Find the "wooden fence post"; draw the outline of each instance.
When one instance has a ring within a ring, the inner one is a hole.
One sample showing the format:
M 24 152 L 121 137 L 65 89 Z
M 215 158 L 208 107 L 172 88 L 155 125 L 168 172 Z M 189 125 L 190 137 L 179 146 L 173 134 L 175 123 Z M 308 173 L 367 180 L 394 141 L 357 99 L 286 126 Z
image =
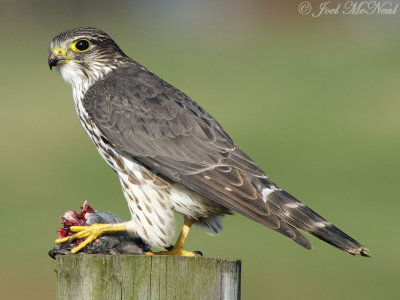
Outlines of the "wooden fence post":
M 107 300 L 128 300 L 165 299 L 169 300 L 192 299 L 210 300 L 215 299 L 240 299 L 241 261 L 236 259 L 227 259 L 200 257 L 193 258 L 169 256 L 113 255 L 77 254 L 73 255 L 57 255 L 57 300 L 64 300 L 98 300 L 102 299 Z

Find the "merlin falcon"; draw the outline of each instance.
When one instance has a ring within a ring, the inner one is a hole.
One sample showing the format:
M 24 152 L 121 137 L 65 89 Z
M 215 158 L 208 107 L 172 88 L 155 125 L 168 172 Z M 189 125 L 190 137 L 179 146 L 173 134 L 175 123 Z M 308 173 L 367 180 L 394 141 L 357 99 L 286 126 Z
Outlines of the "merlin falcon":
M 220 233 L 222 217 L 235 211 L 280 233 L 307 249 L 313 248 L 299 230 L 316 237 L 348 253 L 369 256 L 366 248 L 272 182 L 262 170 L 245 153 L 241 151 L 215 119 L 189 97 L 126 55 L 108 34 L 98 29 L 89 27 L 72 29 L 59 34 L 51 41 L 48 62 L 50 69 L 57 67 L 64 81 L 72 86 L 75 107 L 82 125 L 104 160 L 118 175 L 132 218 L 129 222 L 114 224 L 98 224 L 70 227 L 74 234 L 65 238 L 57 239 L 56 244 L 86 237 L 85 241 L 73 249 L 74 254 L 103 234 L 126 231 L 136 234 L 151 245 L 169 250 L 158 252 L 148 252 L 147 255 L 167 255 L 194 256 L 196 252 L 184 250 L 183 246 L 191 226 L 196 225 L 213 234 Z M 172 246 L 174 211 L 184 215 L 184 224 L 176 244 Z

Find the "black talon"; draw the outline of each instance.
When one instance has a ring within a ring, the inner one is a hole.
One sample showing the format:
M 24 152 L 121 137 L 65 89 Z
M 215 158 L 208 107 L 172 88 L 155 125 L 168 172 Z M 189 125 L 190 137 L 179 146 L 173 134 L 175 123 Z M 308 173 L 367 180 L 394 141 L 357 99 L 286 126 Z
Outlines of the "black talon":
M 192 252 L 198 254 L 202 257 L 203 257 L 203 253 L 200 251 L 194 251 Z

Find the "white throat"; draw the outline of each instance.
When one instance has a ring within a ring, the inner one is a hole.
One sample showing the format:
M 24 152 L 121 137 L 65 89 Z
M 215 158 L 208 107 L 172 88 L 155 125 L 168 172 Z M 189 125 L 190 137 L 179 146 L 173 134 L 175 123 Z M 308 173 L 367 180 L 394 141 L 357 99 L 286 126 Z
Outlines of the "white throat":
M 73 61 L 69 61 L 69 62 L 61 66 L 59 70 L 64 81 L 71 85 L 72 89 L 76 112 L 86 133 L 93 139 L 92 135 L 90 133 L 85 120 L 89 118 L 83 104 L 84 95 L 91 86 L 106 76 L 108 73 L 117 68 L 117 66 L 103 67 L 105 66 L 96 63 L 89 65 L 90 69 L 89 72 L 84 73 L 78 63 Z M 94 128 L 92 130 L 98 130 Z
M 105 67 L 104 65 L 96 63 L 92 63 L 88 65 L 90 69 L 85 74 L 82 70 L 80 65 L 74 61 L 70 61 L 60 67 L 59 70 L 64 81 L 70 85 L 71 85 L 73 93 L 73 97 L 76 105 L 78 105 L 78 102 L 82 99 L 84 95 L 91 86 L 110 72 L 118 66 L 113 66 Z

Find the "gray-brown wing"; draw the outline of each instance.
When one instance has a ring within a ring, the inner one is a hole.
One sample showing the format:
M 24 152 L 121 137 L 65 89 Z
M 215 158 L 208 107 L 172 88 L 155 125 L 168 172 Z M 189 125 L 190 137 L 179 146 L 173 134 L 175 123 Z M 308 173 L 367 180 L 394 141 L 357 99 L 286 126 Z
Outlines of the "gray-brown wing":
M 308 241 L 293 227 L 285 223 L 269 209 L 254 181 L 258 178 L 268 181 L 264 172 L 246 155 L 241 152 L 217 122 L 202 108 L 183 93 L 140 66 L 133 64 L 111 72 L 101 81 L 91 87 L 85 95 L 84 106 L 89 115 L 108 142 L 154 171 L 174 181 L 178 182 L 226 207 L 244 215 L 285 235 L 307 248 L 311 247 Z

